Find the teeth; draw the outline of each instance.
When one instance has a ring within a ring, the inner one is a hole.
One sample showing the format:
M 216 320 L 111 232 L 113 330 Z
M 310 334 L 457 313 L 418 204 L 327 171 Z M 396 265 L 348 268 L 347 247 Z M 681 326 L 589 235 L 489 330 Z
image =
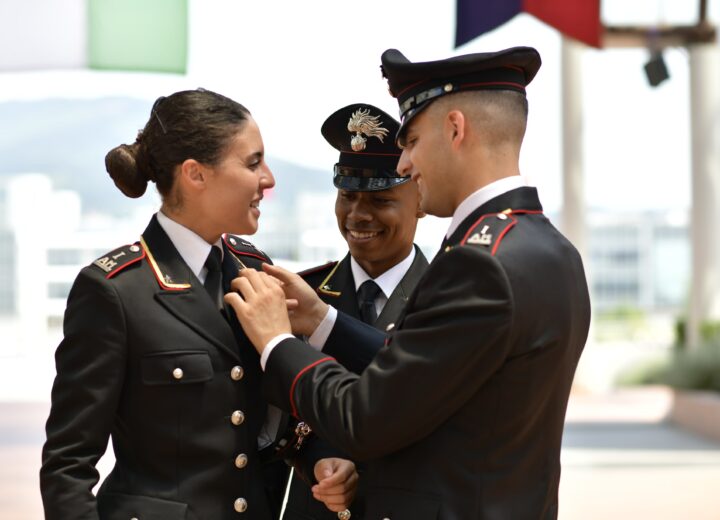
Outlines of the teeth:
M 378 232 L 362 232 L 350 230 L 349 229 L 349 233 L 353 238 L 358 239 L 365 239 L 372 238 L 378 235 L 380 233 Z
M 254 208 L 258 208 L 259 206 L 259 201 L 257 202 L 251 202 L 250 207 Z

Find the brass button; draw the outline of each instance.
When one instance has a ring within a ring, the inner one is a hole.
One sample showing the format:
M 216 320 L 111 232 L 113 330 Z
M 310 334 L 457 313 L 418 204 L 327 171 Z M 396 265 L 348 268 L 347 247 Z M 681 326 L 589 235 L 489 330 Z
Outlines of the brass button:
M 242 513 L 246 511 L 248 506 L 247 501 L 243 498 L 239 498 L 235 500 L 234 505 L 235 512 Z
M 245 418 L 244 413 L 241 411 L 237 410 L 233 412 L 231 416 L 231 423 L 237 426 L 240 425 L 244 422 Z
M 178 380 L 182 379 L 184 375 L 184 373 L 182 369 L 180 368 L 175 368 L 172 373 L 173 377 Z
M 231 370 L 231 379 L 235 381 L 238 381 L 242 379 L 244 375 L 244 371 L 242 367 L 240 366 L 234 366 Z
M 246 467 L 248 462 L 248 458 L 246 454 L 243 453 L 238 455 L 235 460 L 235 464 L 238 469 L 242 469 Z

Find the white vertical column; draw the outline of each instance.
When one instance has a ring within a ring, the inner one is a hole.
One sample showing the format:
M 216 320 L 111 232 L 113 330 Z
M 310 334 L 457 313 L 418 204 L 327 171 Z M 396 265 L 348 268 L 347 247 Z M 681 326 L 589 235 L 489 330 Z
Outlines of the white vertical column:
M 692 202 L 691 213 L 692 271 L 687 326 L 688 345 L 695 348 L 700 342 L 700 327 L 705 320 L 720 320 L 720 52 L 717 45 L 694 45 L 689 47 L 690 61 L 691 148 L 692 156 Z
M 582 84 L 582 59 L 583 45 L 562 37 L 562 88 L 563 186 L 562 228 L 564 233 L 575 246 L 583 257 L 587 257 L 585 236 L 586 230 L 583 155 Z

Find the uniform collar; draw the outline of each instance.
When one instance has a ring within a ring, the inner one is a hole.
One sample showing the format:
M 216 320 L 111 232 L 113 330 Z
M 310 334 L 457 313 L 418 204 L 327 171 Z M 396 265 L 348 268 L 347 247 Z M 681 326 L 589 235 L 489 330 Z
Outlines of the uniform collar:
M 220 239 L 214 244 L 207 243 L 204 239 L 188 228 L 173 220 L 159 210 L 156 215 L 159 224 L 168 236 L 171 241 L 184 261 L 196 277 L 203 283 L 206 275 L 206 270 L 204 266 L 212 246 L 217 245 L 223 253 L 222 243 Z
M 456 209 L 454 213 L 449 227 L 446 233 L 446 238 L 450 238 L 459 225 L 475 210 L 490 200 L 498 196 L 517 188 L 526 186 L 525 179 L 519 175 L 506 177 L 493 182 L 474 192 L 465 199 Z
M 374 280 L 383 292 L 386 298 L 390 296 L 406 274 L 412 264 L 416 254 L 415 247 L 413 246 L 409 255 L 403 260 L 376 278 Z M 356 292 L 364 281 L 372 279 L 364 270 L 355 259 L 352 255 L 350 259 L 352 273 L 354 279 Z

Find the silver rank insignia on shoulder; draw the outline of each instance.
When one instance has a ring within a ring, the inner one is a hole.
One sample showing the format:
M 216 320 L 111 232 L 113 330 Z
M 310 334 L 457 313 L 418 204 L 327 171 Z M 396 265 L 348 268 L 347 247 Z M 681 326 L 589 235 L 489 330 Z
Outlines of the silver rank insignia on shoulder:
M 485 225 L 479 233 L 474 233 L 471 237 L 467 239 L 467 243 L 479 245 L 484 245 L 486 246 L 492 244 L 492 234 L 487 234 L 489 227 L 488 225 Z
M 387 129 L 382 127 L 379 121 L 380 116 L 370 116 L 370 109 L 360 109 L 353 113 L 348 122 L 348 131 L 357 133 L 351 139 L 351 146 L 353 151 L 363 151 L 366 147 L 367 140 L 363 135 L 370 137 L 376 137 L 382 142 L 388 133 Z
M 117 262 L 108 256 L 106 256 L 97 260 L 93 263 L 99 267 L 107 273 L 111 272 L 114 267 L 117 266 Z

